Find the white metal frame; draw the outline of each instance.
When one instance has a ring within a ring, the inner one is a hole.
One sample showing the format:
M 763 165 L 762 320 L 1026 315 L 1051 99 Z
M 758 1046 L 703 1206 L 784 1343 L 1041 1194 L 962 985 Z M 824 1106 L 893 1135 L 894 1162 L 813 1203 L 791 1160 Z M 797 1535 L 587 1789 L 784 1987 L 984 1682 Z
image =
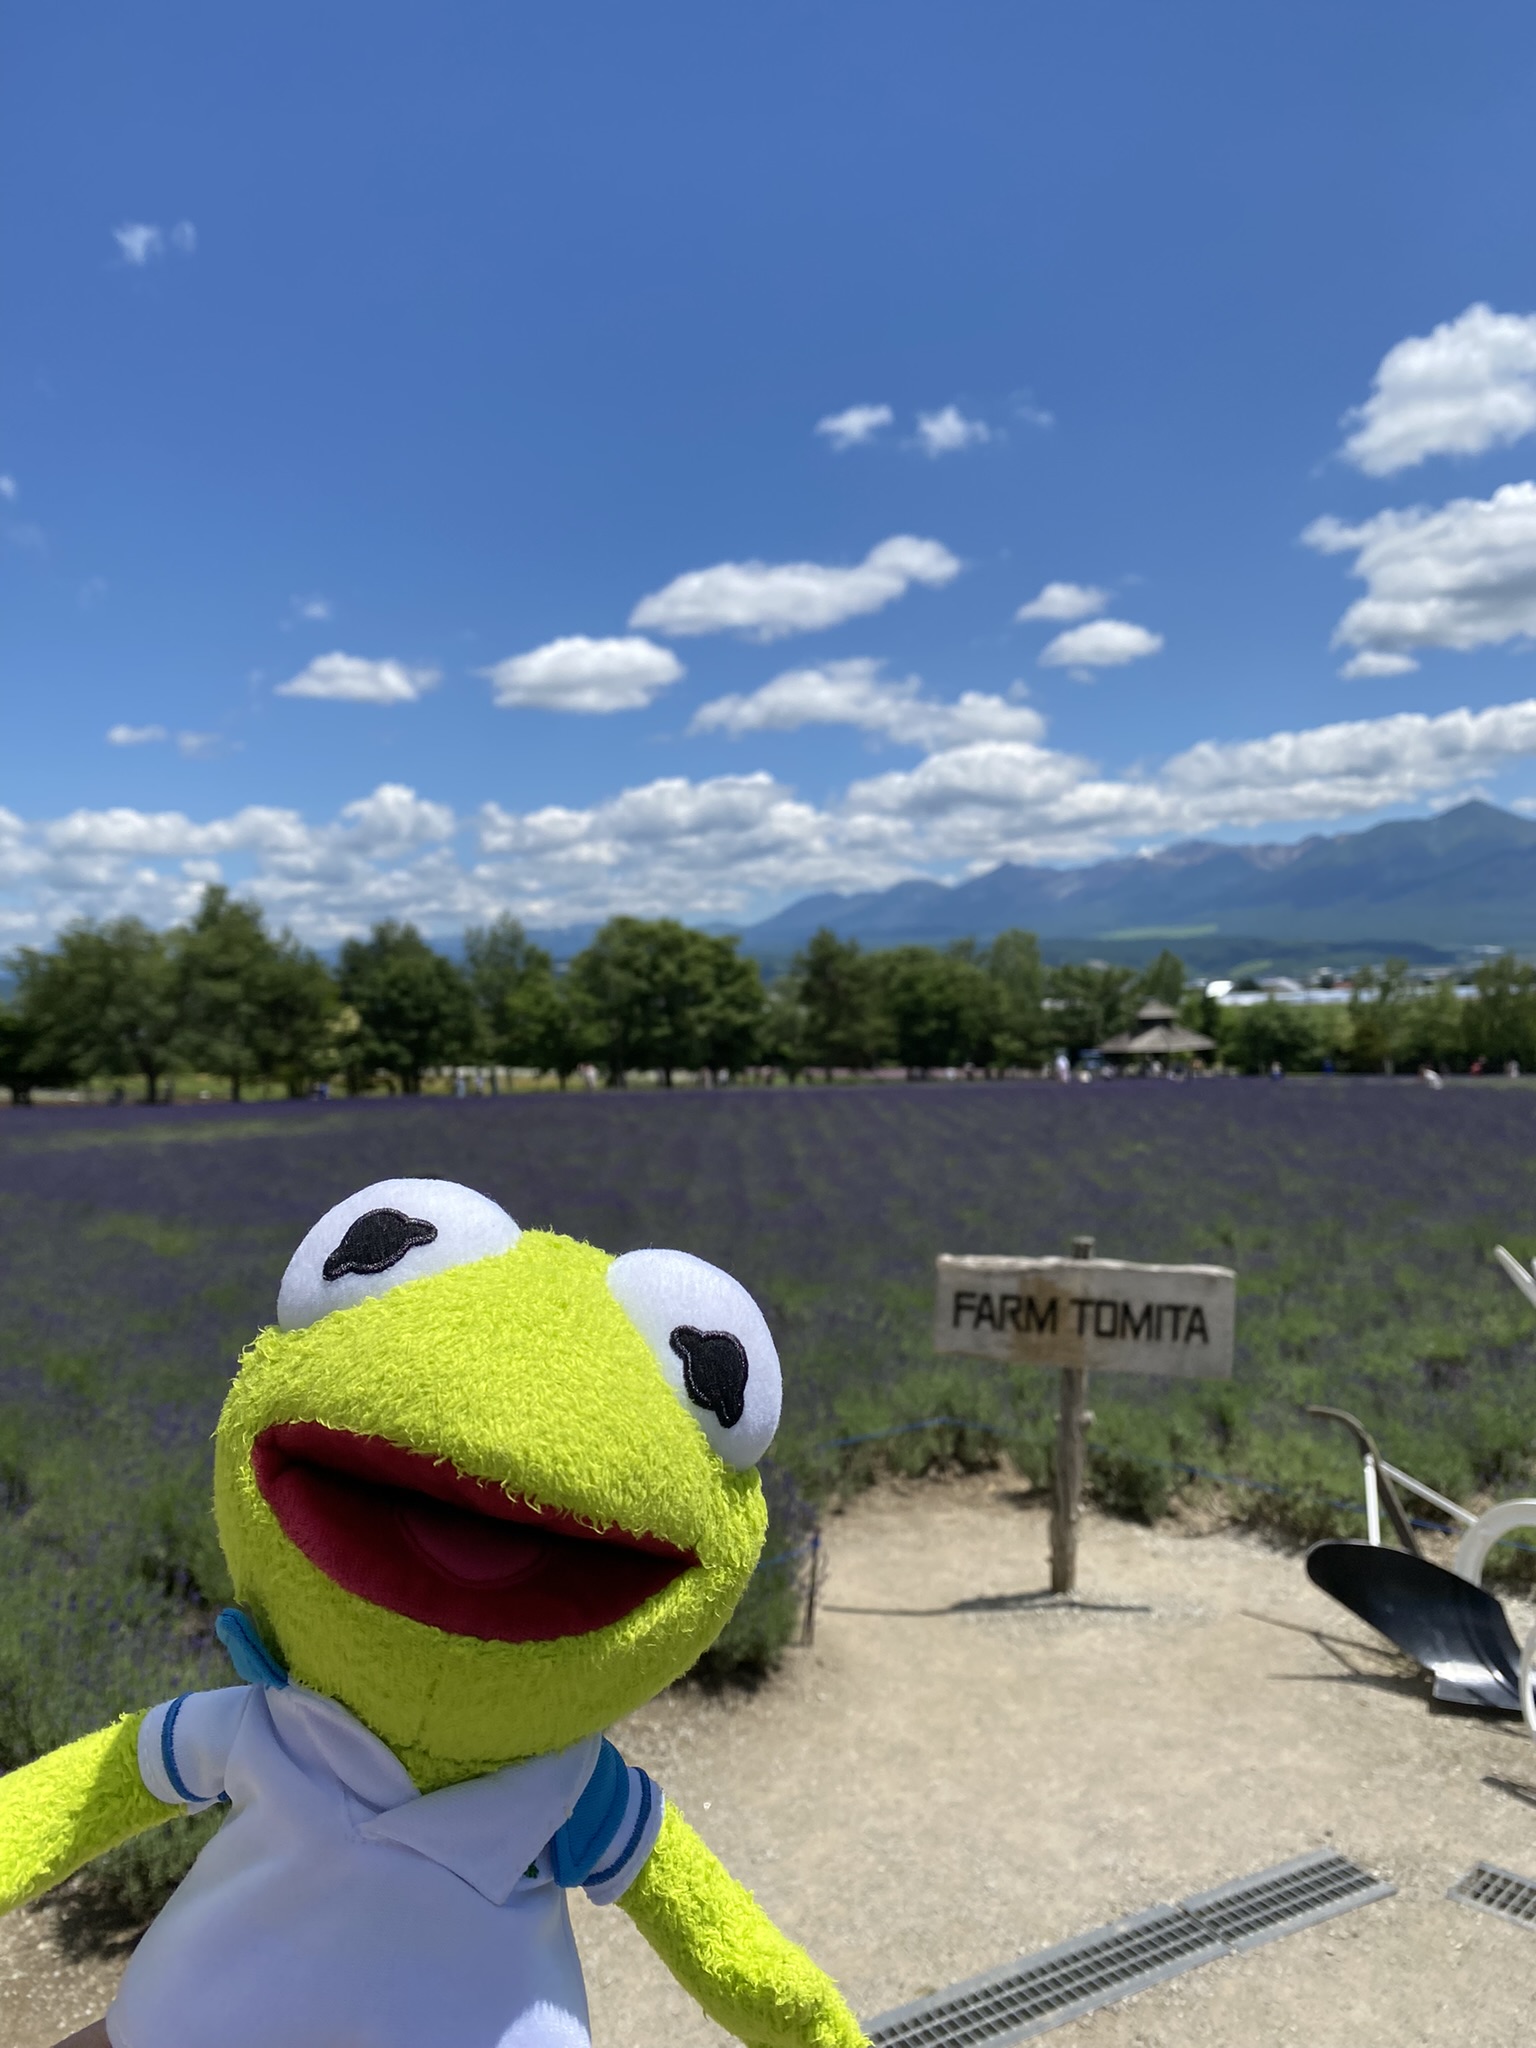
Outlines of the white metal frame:
M 1499 1503 L 1479 1517 L 1382 1458 L 1378 1470 L 1416 1498 L 1426 1502 L 1464 1526 L 1451 1568 L 1463 1579 L 1480 1588 L 1487 1556 L 1497 1542 L 1519 1529 L 1536 1529 L 1536 1499 L 1524 1498 Z M 1519 1678 L 1521 1711 L 1530 1734 L 1536 1740 L 1536 1631 L 1533 1627 L 1523 1647 Z M 1367 1451 L 1362 1458 L 1368 1542 L 1380 1547 L 1381 1530 L 1377 1460 Z M 1500 1244 L 1493 1249 L 1502 1268 L 1532 1307 L 1536 1309 L 1536 1260 L 1528 1269 Z

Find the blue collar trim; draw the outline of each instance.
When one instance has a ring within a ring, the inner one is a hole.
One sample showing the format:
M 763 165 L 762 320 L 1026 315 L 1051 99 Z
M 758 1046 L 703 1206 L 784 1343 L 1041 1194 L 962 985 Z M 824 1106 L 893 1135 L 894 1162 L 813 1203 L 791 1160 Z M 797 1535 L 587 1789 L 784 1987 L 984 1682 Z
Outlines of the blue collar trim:
M 549 1845 L 553 1877 L 559 1886 L 570 1888 L 585 1884 L 611 1848 L 626 1809 L 629 1792 L 629 1770 L 616 1747 L 604 1737 L 595 1767 L 568 1820 L 553 1836 Z
M 267 1649 L 249 1617 L 240 1608 L 230 1607 L 221 1611 L 215 1620 L 215 1634 L 228 1654 L 238 1675 L 244 1682 L 273 1690 L 285 1690 L 290 1682 L 288 1674 Z

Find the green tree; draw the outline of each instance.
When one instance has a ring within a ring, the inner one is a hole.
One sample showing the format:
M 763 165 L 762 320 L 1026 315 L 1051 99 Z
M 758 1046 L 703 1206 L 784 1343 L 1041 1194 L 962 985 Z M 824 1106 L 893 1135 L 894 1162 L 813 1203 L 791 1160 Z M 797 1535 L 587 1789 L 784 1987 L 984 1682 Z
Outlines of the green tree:
M 703 1056 L 702 1021 L 712 993 L 714 968 L 708 939 L 675 920 L 645 920 L 621 915 L 609 920 L 571 964 L 568 975 L 571 996 L 591 1034 L 595 1055 L 605 1067 L 609 1086 L 622 1086 L 629 1071 L 655 1068 L 670 1088 L 676 1069 L 698 1067 Z
M 1241 1071 L 1254 1074 L 1268 1073 L 1276 1062 L 1285 1072 L 1312 1069 L 1320 1063 L 1323 1047 L 1314 1013 L 1302 1005 L 1280 1003 L 1272 997 L 1262 1003 L 1220 1011 L 1218 1041 L 1224 1060 Z
M 505 1008 L 530 975 L 552 973 L 552 959 L 546 951 L 530 941 L 520 921 L 504 912 L 490 926 L 470 928 L 464 935 L 466 974 L 479 1014 L 484 1042 L 498 1060 L 510 1065 L 535 1065 L 540 1063 L 520 1057 L 511 1059 L 500 1049 L 505 1036 Z
M 477 1045 L 478 1019 L 468 981 L 453 963 L 432 948 L 413 925 L 390 920 L 375 925 L 367 940 L 347 940 L 342 947 L 338 980 L 340 996 L 356 1016 L 344 1054 L 351 1086 L 378 1070 L 393 1076 L 405 1093 L 419 1093 L 424 1070 L 471 1057 Z
M 985 969 L 995 989 L 995 1057 L 1003 1068 L 1030 1065 L 1040 1061 L 1046 1048 L 1048 1029 L 1043 1003 L 1045 991 L 1045 972 L 1035 934 L 1014 927 L 997 935 L 986 950 Z
M 994 986 L 965 948 L 944 952 L 928 946 L 912 945 L 883 951 L 873 957 L 896 1055 L 911 1075 L 989 1057 Z
M 1350 1035 L 1348 1060 L 1357 1072 L 1392 1071 L 1403 1054 L 1402 1030 L 1408 998 L 1406 961 L 1392 957 L 1380 970 L 1368 966 L 1355 978 L 1352 988 L 1349 1006 Z
M 1185 991 L 1178 1004 L 1178 1022 L 1183 1028 L 1200 1033 L 1216 1041 L 1221 1039 L 1223 1011 L 1217 999 L 1207 994 L 1204 985 Z
M 1399 1042 L 1404 1063 L 1417 1067 L 1428 1066 L 1438 1070 L 1453 1069 L 1462 1063 L 1466 1021 L 1463 1014 L 1463 1005 L 1450 978 L 1443 978 L 1405 1004 Z M 1536 1041 L 1530 1027 L 1536 1020 L 1536 1002 L 1527 1002 L 1527 1046 Z M 1521 1053 L 1503 1053 L 1502 1058 L 1516 1057 L 1525 1063 Z
M 21 1009 L 33 1030 L 38 1053 L 45 1062 L 85 1075 L 137 1073 L 143 1079 L 146 1103 L 158 1102 L 162 1083 L 179 1053 L 183 1037 L 183 986 L 167 939 L 135 918 L 124 917 L 102 925 L 83 921 L 66 928 L 50 953 L 24 948 L 13 960 Z
M 1047 977 L 1047 994 L 1056 1041 L 1074 1055 L 1101 1045 L 1107 1038 L 1127 1028 L 1134 1018 L 1136 977 L 1131 969 L 1097 963 L 1071 962 L 1052 968 Z
M 231 1100 L 240 1100 L 244 1085 L 252 1078 L 281 1079 L 293 1094 L 302 1093 L 314 1073 L 329 1064 L 331 1019 L 335 1008 L 335 989 L 324 965 L 285 934 L 276 941 L 268 931 L 260 907 L 232 899 L 224 887 L 208 887 L 190 925 L 172 935 L 172 950 L 180 981 L 184 1047 L 187 1057 L 205 1070 L 228 1078 Z
M 21 1003 L 0 1004 L 0 1085 L 8 1089 L 14 1105 L 29 1105 L 35 1087 L 65 1087 L 79 1077 L 66 1058 L 49 1052 L 34 1018 Z
M 1478 967 L 1473 977 L 1477 995 L 1466 1001 L 1462 1018 L 1462 1043 L 1469 1057 L 1502 1064 L 1513 1058 L 1528 1070 L 1536 1068 L 1536 968 L 1506 953 Z
M 581 1063 L 589 1057 L 591 1036 L 586 1018 L 568 986 L 550 965 L 531 969 L 503 1003 L 499 1057 L 508 1065 L 530 1067 L 541 1073 L 554 1073 L 562 1090 Z
M 762 1056 L 784 1074 L 791 1083 L 797 1080 L 807 1064 L 808 1021 L 798 979 L 792 972 L 782 974 L 766 987 L 761 1039 Z
M 281 1083 L 292 1098 L 303 1095 L 315 1081 L 325 1078 L 339 1063 L 337 982 L 322 960 L 285 933 L 273 946 L 263 966 L 253 1024 L 252 1047 L 258 1078 Z
M 807 1062 L 828 1071 L 839 1066 L 861 1071 L 874 1065 L 888 1050 L 889 1025 L 883 1009 L 880 979 L 872 956 L 864 954 L 855 940 L 843 941 L 826 927 L 818 930 L 792 964 L 805 1019 L 804 1049 Z
M 586 1035 L 578 1006 L 556 972 L 551 954 L 531 941 L 518 920 L 504 914 L 489 927 L 473 929 L 465 933 L 465 953 L 469 978 L 481 1018 L 484 1041 L 500 1064 L 555 1073 L 562 1089 L 586 1055 Z
M 586 1026 L 597 1062 L 603 1067 L 608 1087 L 626 1086 L 628 1073 L 649 1063 L 654 1021 L 649 975 L 650 956 L 641 919 L 620 917 L 609 920 L 570 964 L 566 977 L 569 997 Z
M 193 1065 L 229 1080 L 230 1099 L 237 1101 L 256 1064 L 254 1041 L 259 978 L 272 944 L 259 907 L 234 900 L 224 886 L 209 885 L 190 924 L 173 936 L 173 954 L 180 987 L 184 1051 Z
M 609 1085 L 619 1086 L 632 1069 L 656 1069 L 669 1088 L 678 1069 L 726 1068 L 736 1072 L 757 1054 L 764 1011 L 764 997 L 757 965 L 737 954 L 735 939 L 708 936 L 674 921 L 618 917 L 610 920 L 572 963 L 566 980 L 576 1030 L 606 1069 Z
M 735 936 L 706 937 L 710 989 L 698 1026 L 700 1052 L 704 1066 L 713 1071 L 725 1070 L 735 1076 L 757 1059 L 762 1051 L 766 1018 L 766 997 L 757 961 L 739 954 Z
M 1183 997 L 1186 976 L 1184 964 L 1178 956 L 1164 948 L 1143 972 L 1136 989 L 1136 1005 L 1155 999 L 1177 1010 Z

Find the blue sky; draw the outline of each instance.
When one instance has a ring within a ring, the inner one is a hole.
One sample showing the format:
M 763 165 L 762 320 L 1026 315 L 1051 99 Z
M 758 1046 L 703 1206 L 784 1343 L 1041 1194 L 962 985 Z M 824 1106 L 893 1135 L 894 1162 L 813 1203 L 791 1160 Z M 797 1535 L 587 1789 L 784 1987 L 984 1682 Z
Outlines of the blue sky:
M 0 756 L 0 939 L 28 940 L 77 915 L 182 915 L 205 880 L 224 877 L 320 942 L 394 913 L 445 933 L 506 907 L 543 926 L 626 910 L 741 922 L 810 891 L 977 872 L 1004 858 L 1070 862 L 1196 835 L 1281 838 L 1432 810 L 1474 792 L 1536 808 L 1536 309 L 1528 133 L 1536 23 L 1516 6 L 1022 4 L 293 6 L 55 7 L 12 16 L 0 78 L 4 291 L 0 487 L 5 724 Z

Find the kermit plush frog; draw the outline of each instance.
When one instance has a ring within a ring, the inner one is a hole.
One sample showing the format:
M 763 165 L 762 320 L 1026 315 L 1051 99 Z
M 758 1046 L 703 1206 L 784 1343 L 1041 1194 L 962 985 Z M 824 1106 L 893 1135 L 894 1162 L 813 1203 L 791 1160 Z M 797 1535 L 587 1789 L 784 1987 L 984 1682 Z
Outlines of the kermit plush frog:
M 719 1270 L 678 1251 L 610 1255 L 556 1234 L 521 1230 L 495 1202 L 444 1180 L 393 1180 L 368 1187 L 331 1210 L 304 1239 L 282 1279 L 277 1320 L 245 1353 L 217 1427 L 214 1506 L 239 1605 L 218 1626 L 243 1683 L 133 1714 L 0 1779 L 0 1911 L 32 1898 L 111 1846 L 179 1812 L 224 1805 L 227 1817 L 136 1951 L 96 2039 L 116 2048 L 589 2048 L 586 2003 L 566 1906 L 568 1888 L 621 1906 L 704 2009 L 744 2043 L 853 2048 L 864 2038 L 833 1984 L 767 1918 L 645 1775 L 622 1759 L 603 1731 L 686 1670 L 729 1618 L 759 1555 L 767 1518 L 756 1469 L 779 1419 L 779 1365 L 765 1321 L 745 1290 Z

